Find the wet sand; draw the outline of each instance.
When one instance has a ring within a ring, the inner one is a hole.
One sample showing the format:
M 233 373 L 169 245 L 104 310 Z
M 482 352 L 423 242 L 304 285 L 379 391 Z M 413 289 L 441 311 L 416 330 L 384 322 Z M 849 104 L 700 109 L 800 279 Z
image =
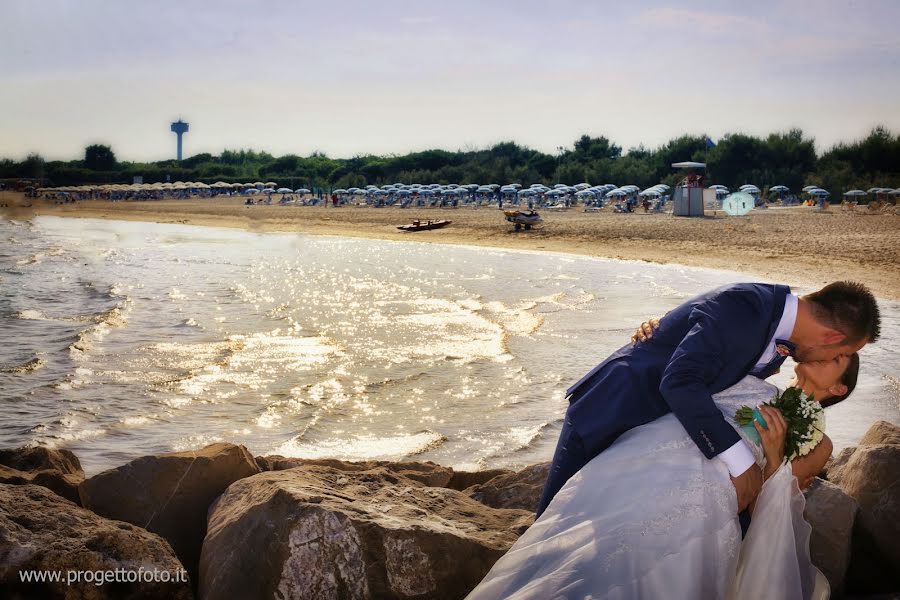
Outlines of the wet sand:
M 545 223 L 537 230 L 516 232 L 496 207 L 450 209 L 286 206 L 270 205 L 243 206 L 243 198 L 174 200 L 139 202 L 90 201 L 61 205 L 6 192 L 0 202 L 0 213 L 13 218 L 26 218 L 35 215 L 132 220 L 240 228 L 248 230 L 348 236 L 562 252 L 619 259 L 679 264 L 747 272 L 749 280 L 755 277 L 814 288 L 834 280 L 849 279 L 865 282 L 879 298 L 900 299 L 900 214 L 844 213 L 836 206 L 823 213 L 807 207 L 759 209 L 744 217 L 708 216 L 704 218 L 676 218 L 663 214 L 619 214 L 611 212 L 584 213 L 582 208 L 541 211 Z M 408 233 L 395 228 L 416 219 L 450 219 L 454 222 L 445 229 Z

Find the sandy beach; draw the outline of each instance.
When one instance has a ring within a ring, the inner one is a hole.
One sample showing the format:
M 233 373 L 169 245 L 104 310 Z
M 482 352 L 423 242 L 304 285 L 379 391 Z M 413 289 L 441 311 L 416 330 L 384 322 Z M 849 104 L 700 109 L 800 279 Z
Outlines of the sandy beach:
M 758 209 L 745 217 L 674 218 L 663 214 L 586 213 L 580 208 L 543 212 L 545 224 L 538 230 L 515 232 L 495 207 L 444 209 L 282 206 L 274 205 L 243 206 L 243 198 L 124 202 L 90 201 L 61 205 L 5 191 L 0 210 L 6 217 L 23 219 L 34 215 L 129 220 L 239 228 L 257 231 L 289 232 L 485 246 L 514 249 L 561 252 L 611 258 L 678 264 L 739 271 L 754 276 L 812 288 L 834 280 L 851 279 L 864 282 L 880 297 L 900 300 L 900 216 L 892 214 L 843 213 L 838 206 L 821 213 L 807 207 Z M 418 219 L 451 219 L 453 224 L 443 229 L 411 233 L 397 231 L 396 226 Z

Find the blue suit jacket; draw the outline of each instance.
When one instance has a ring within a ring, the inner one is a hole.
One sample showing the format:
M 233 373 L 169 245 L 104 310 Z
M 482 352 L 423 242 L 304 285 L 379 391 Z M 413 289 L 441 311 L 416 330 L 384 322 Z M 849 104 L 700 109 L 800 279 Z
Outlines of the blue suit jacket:
M 741 439 L 715 405 L 711 395 L 733 385 L 753 370 L 758 359 L 774 334 L 784 310 L 788 287 L 770 284 L 737 284 L 723 287 L 692 299 L 677 307 L 660 320 L 660 326 L 649 341 L 621 348 L 596 367 L 567 391 L 570 402 L 567 417 L 583 441 L 588 457 L 592 458 L 610 446 L 623 433 L 673 411 L 705 456 L 710 459 L 733 445 Z

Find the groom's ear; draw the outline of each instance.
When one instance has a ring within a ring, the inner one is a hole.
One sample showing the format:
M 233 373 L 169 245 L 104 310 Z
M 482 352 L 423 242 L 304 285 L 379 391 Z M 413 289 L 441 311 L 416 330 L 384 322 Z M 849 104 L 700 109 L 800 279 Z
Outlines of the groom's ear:
M 822 335 L 823 339 L 822 340 L 823 345 L 830 346 L 838 345 L 842 343 L 846 340 L 845 334 L 837 330 L 830 328 L 825 328 Z

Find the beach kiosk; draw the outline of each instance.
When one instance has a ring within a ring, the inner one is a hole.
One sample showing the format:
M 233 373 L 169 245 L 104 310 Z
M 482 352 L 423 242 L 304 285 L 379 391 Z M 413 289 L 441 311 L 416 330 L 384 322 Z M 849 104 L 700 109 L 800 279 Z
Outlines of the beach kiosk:
M 686 174 L 683 180 L 675 189 L 673 195 L 673 216 L 704 216 L 704 192 L 703 183 L 705 176 L 703 172 L 706 167 L 705 163 L 693 162 L 672 163 L 672 167 L 686 170 Z

